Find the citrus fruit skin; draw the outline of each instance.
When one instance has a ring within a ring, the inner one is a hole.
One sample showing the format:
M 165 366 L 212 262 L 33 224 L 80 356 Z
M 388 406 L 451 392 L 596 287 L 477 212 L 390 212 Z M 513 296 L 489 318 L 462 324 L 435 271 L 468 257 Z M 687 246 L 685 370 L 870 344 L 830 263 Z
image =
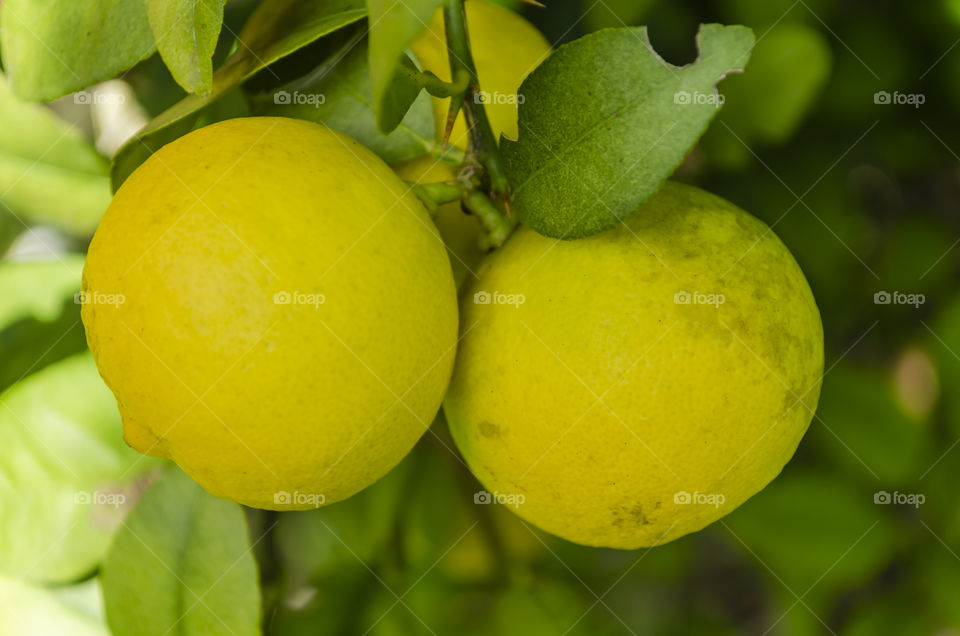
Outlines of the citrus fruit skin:
M 550 240 L 523 226 L 480 267 L 479 278 L 461 300 L 461 339 L 454 374 L 444 405 L 454 440 L 474 473 L 490 493 L 524 496 L 516 514 L 542 529 L 583 545 L 629 549 L 660 544 L 700 529 L 728 513 L 770 482 L 792 456 L 815 411 L 823 365 L 823 336 L 819 313 L 807 282 L 788 250 L 765 224 L 726 201 L 694 187 L 668 182 L 641 208 L 612 230 L 576 241 Z
M 481 0 L 471 0 L 465 3 L 466 19 L 471 48 L 481 90 L 490 95 L 490 99 L 484 107 L 496 139 L 502 133 L 515 139 L 517 135 L 517 93 L 522 82 L 550 53 L 550 45 L 538 29 L 513 10 Z M 442 11 L 437 11 L 425 30 L 410 47 L 425 70 L 431 70 L 444 81 L 451 81 Z M 434 98 L 432 100 L 437 128 L 437 139 L 442 139 L 445 130 L 450 98 Z M 451 144 L 464 149 L 467 145 L 468 135 L 462 111 L 456 120 L 450 139 Z
M 286 118 L 258 117 L 229 120 L 199 129 L 167 145 L 140 166 L 117 192 L 89 248 L 82 286 L 92 300 L 81 308 L 87 337 L 102 376 L 119 401 L 126 441 L 141 453 L 169 457 L 211 493 L 252 507 L 299 510 L 344 499 L 375 481 L 400 461 L 425 431 L 438 410 L 451 372 L 457 334 L 456 294 L 445 249 L 425 209 L 387 165 L 353 139 L 314 123 Z M 95 302 L 102 299 L 123 298 L 120 303 Z
M 477 268 L 485 253 L 480 246 L 481 225 L 478 220 L 471 215 L 464 213 L 459 202 L 454 202 L 439 206 L 434 221 L 447 248 L 455 283 L 459 289 L 465 282 L 474 279 Z M 413 183 L 431 183 L 455 180 L 456 176 L 454 168 L 446 163 L 437 161 L 430 156 L 426 155 L 393 166 L 400 178 Z

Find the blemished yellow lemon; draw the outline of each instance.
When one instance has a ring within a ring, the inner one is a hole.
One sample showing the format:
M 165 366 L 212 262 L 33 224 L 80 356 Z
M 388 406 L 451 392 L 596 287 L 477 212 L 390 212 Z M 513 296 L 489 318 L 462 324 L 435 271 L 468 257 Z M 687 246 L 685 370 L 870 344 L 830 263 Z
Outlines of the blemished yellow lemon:
M 807 282 L 789 251 L 765 224 L 726 201 L 694 187 L 670 182 L 620 226 L 579 241 L 553 241 L 522 226 L 501 249 L 485 260 L 461 306 L 461 339 L 455 371 L 444 407 L 457 447 L 492 497 L 514 503 L 518 515 L 542 529 L 580 544 L 626 549 L 660 544 L 697 530 L 727 514 L 769 483 L 790 459 L 811 420 L 818 400 L 823 363 L 823 336 L 819 313 Z
M 251 506 L 272 509 L 302 509 L 340 501 L 374 482 L 402 459 L 429 426 L 438 409 L 452 369 L 457 333 L 456 292 L 445 248 L 426 210 L 386 164 L 350 137 L 306 121 L 271 117 L 233 119 L 201 128 L 165 146 L 136 170 L 117 192 L 91 243 L 84 271 L 82 318 L 100 373 L 117 398 L 128 444 L 142 453 L 170 458 L 213 494 Z
M 487 115 L 495 136 L 499 139 L 501 132 L 514 139 L 517 135 L 517 113 L 518 91 L 522 82 L 550 53 L 550 45 L 538 29 L 513 10 L 482 0 L 469 0 L 465 5 L 468 34 Z M 447 82 L 451 78 L 442 12 L 437 11 L 427 28 L 410 47 L 423 67 Z M 445 130 L 449 104 L 449 98 L 432 98 L 437 129 L 437 138 L 441 139 Z M 452 145 L 465 148 L 469 141 L 462 111 L 454 126 L 450 139 Z

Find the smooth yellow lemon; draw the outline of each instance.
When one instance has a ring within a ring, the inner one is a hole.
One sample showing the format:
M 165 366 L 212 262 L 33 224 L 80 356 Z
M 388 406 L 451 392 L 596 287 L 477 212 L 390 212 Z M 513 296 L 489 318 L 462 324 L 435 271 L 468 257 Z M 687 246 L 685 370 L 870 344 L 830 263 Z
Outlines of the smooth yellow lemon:
M 522 82 L 550 53 L 550 45 L 537 28 L 515 12 L 483 0 L 469 0 L 465 5 L 468 35 L 487 114 L 494 134 L 499 139 L 501 132 L 514 139 L 517 135 L 517 113 L 518 91 Z M 447 82 L 451 79 L 442 12 L 438 10 L 423 33 L 410 47 L 423 67 Z M 450 99 L 432 98 L 437 129 L 437 139 L 443 139 Z M 469 138 L 461 111 L 451 134 L 450 143 L 461 148 L 466 147 Z
M 822 326 L 812 293 L 792 255 L 766 225 L 726 201 L 691 186 L 670 183 L 615 229 L 577 241 L 554 241 L 523 227 L 480 266 L 479 277 L 461 301 L 461 347 L 444 407 L 455 441 L 474 473 L 495 498 L 518 503 L 517 514 L 542 529 L 581 544 L 629 549 L 659 544 L 697 530 L 728 513 L 772 480 L 793 454 L 810 421 L 818 399 L 823 362 Z
M 307 508 L 342 500 L 374 482 L 402 459 L 431 423 L 447 385 L 455 352 L 457 317 L 455 290 L 445 249 L 425 209 L 386 164 L 354 140 L 310 121 L 262 117 L 229 120 L 199 129 L 167 145 L 145 162 L 119 189 L 91 243 L 84 272 L 82 317 L 100 373 L 117 398 L 128 444 L 143 453 L 171 458 L 211 493 L 251 506 L 275 509 Z

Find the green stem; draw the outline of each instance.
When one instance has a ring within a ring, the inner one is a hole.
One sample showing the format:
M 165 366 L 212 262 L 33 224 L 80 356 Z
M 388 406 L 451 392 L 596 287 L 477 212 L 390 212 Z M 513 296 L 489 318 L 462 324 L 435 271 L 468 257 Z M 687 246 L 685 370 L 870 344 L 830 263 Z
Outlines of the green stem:
M 398 72 L 405 74 L 428 92 L 430 95 L 441 98 L 447 98 L 456 95 L 463 94 L 467 89 L 469 85 L 469 75 L 464 72 L 459 73 L 453 82 L 447 82 L 442 80 L 430 71 L 416 71 L 401 65 L 398 70 Z
M 446 0 L 444 7 L 445 28 L 451 72 L 451 77 L 459 78 L 465 74 L 469 79 L 468 87 L 461 97 L 454 96 L 451 102 L 451 118 L 455 117 L 457 112 L 462 106 L 470 136 L 470 148 L 479 162 L 484 166 L 492 188 L 495 193 L 506 193 L 510 188 L 498 149 L 497 143 L 484 107 L 478 98 L 480 87 L 475 65 L 470 47 L 463 0 Z
M 478 219 L 486 231 L 485 235 L 481 240 L 481 248 L 485 250 L 497 248 L 505 242 L 516 225 L 515 221 L 508 217 L 498 208 L 494 204 L 486 194 L 479 190 L 468 190 L 464 195 L 463 200 L 467 207 Z

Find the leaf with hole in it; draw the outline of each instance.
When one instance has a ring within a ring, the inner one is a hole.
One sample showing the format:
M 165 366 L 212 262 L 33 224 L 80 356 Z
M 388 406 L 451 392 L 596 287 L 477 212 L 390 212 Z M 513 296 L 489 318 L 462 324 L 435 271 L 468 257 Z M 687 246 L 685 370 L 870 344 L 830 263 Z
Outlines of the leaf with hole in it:
M 694 63 L 683 67 L 670 66 L 653 51 L 644 27 L 602 30 L 560 47 L 522 83 L 520 93 L 518 141 L 501 140 L 513 191 L 513 203 L 521 220 L 539 233 L 555 238 L 576 239 L 608 229 L 638 208 L 678 166 L 719 109 L 716 85 L 726 74 L 744 67 L 754 41 L 752 32 L 744 26 L 702 25 L 698 37 L 700 55 Z
M 435 128 L 433 111 L 429 95 L 424 92 L 415 97 L 414 105 L 406 113 L 400 126 L 387 135 L 378 130 L 372 107 L 367 49 L 367 39 L 348 41 L 344 47 L 331 55 L 331 59 L 323 63 L 309 74 L 274 90 L 249 96 L 253 114 L 293 117 L 318 122 L 351 136 L 373 151 L 389 164 L 423 155 L 432 139 Z M 415 69 L 408 57 L 404 54 L 407 63 Z
M 116 537 L 102 568 L 102 583 L 108 622 L 114 636 L 161 636 L 169 634 L 231 634 L 238 636 L 260 634 L 260 596 L 257 568 L 249 541 L 246 519 L 240 506 L 209 494 L 177 468 L 172 468 L 144 494 Z
M 0 217 L 20 231 L 26 225 L 40 223 L 51 225 L 84 238 L 91 236 L 110 199 L 106 162 L 82 136 L 78 130 L 61 120 L 46 106 L 22 101 L 9 88 L 5 77 L 0 73 L 0 154 Z
M 369 59 L 374 111 L 378 128 L 382 133 L 389 133 L 398 126 L 420 91 L 419 87 L 408 75 L 399 72 L 401 64 L 408 62 L 404 52 L 426 28 L 435 11 L 443 4 L 443 0 L 407 0 L 400 2 L 392 0 L 366 0 L 369 12 L 370 32 Z
M 150 25 L 160 54 L 174 78 L 187 92 L 203 94 L 209 92 L 212 82 L 212 58 L 223 22 L 225 0 L 145 0 Z
M 230 89 L 269 65 L 326 35 L 360 20 L 366 15 L 363 0 L 324 0 L 316 2 L 303 2 L 299 0 L 266 0 L 250 17 L 237 39 L 244 44 L 214 73 L 211 91 L 205 95 L 190 95 L 160 114 L 120 149 L 114 158 L 110 174 L 114 192 L 138 166 L 162 146 L 190 131 L 201 110 L 210 105 Z
M 143 0 L 4 0 L 0 5 L 0 47 L 2 51 L 4 68 L 16 93 L 22 98 L 35 101 L 54 99 L 107 79 L 149 57 L 156 49 Z

